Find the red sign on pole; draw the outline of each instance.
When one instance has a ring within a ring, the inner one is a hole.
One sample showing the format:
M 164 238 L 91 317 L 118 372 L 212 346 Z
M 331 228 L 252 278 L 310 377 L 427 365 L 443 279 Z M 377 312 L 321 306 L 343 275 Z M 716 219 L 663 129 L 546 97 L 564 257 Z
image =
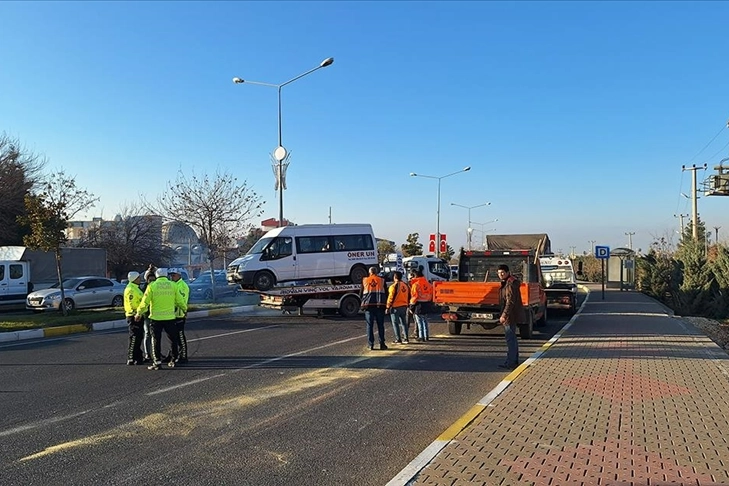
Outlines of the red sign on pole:
M 447 251 L 447 243 L 446 234 L 440 234 L 440 241 L 439 245 L 440 249 L 440 253 L 446 253 Z
M 436 235 L 434 234 L 430 234 L 429 245 L 429 253 L 435 253 L 436 249 Z

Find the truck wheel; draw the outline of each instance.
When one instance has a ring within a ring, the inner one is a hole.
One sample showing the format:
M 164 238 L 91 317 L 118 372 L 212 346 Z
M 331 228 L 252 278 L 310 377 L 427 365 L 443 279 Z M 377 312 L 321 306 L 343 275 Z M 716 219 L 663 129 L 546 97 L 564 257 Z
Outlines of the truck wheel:
M 273 274 L 268 271 L 260 271 L 254 275 L 253 285 L 255 289 L 261 291 L 265 291 L 270 290 L 274 286 L 275 282 L 275 278 Z
M 352 283 L 361 283 L 364 278 L 368 276 L 368 270 L 364 266 L 360 265 L 354 265 L 350 271 L 350 279 Z
M 124 304 L 123 296 L 119 295 L 118 295 L 114 297 L 111 304 L 112 307 L 122 307 Z
M 571 302 L 571 306 L 569 310 L 570 314 L 572 315 L 576 314 L 577 310 L 577 307 L 576 298 L 573 298 Z
M 531 309 L 527 313 L 527 318 L 528 322 L 519 326 L 520 337 L 523 339 L 531 339 L 533 332 L 533 313 Z
M 547 324 L 547 307 L 545 306 L 543 310 L 542 316 L 536 323 L 537 326 L 546 326 Z
M 348 318 L 354 317 L 358 314 L 360 307 L 360 300 L 356 296 L 350 295 L 345 297 L 344 297 L 340 303 L 339 312 L 341 316 Z
M 460 335 L 462 328 L 462 323 L 453 321 L 448 321 L 448 324 L 449 334 L 454 335 Z

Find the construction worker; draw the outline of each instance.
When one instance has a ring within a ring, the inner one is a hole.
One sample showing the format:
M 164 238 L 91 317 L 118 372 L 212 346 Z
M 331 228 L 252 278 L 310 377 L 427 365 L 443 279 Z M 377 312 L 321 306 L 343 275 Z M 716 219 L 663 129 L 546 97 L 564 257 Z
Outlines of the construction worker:
M 151 346 L 152 328 L 148 312 L 146 312 L 143 317 L 143 324 L 144 334 L 142 344 L 143 353 L 145 362 L 152 362 L 151 354 L 152 344 Z M 144 284 L 144 292 L 149 287 L 150 283 L 156 279 L 155 274 L 156 268 L 151 263 L 149 267 L 143 274 Z
M 128 283 L 124 291 L 124 309 L 129 331 L 128 358 L 126 365 L 139 365 L 143 364 L 142 342 L 143 340 L 143 325 L 134 318 L 138 307 L 143 297 L 143 294 L 139 287 L 141 277 L 139 273 L 135 271 L 128 272 Z
M 187 343 L 184 330 L 186 322 L 187 306 L 189 299 L 189 286 L 182 278 L 180 269 L 175 268 L 171 268 L 168 272 L 171 280 L 175 283 L 178 292 L 184 300 L 185 304 L 185 310 L 176 306 L 176 327 L 179 346 L 179 353 L 174 349 L 172 354 L 178 356 L 177 363 L 183 364 L 187 362 Z
M 409 343 L 409 335 L 408 337 L 409 328 L 407 314 L 409 299 L 409 288 L 407 284 L 402 281 L 403 273 L 397 269 L 393 275 L 394 280 L 388 290 L 388 297 L 386 305 L 386 314 L 390 315 L 391 321 L 395 335 L 394 343 Z
M 187 311 L 187 304 L 178 291 L 176 284 L 167 278 L 167 270 L 163 268 L 158 268 L 155 273 L 156 278 L 154 282 L 150 283 L 136 312 L 135 319 L 140 322 L 144 313 L 149 309 L 149 316 L 152 327 L 152 363 L 147 369 L 158 370 L 162 363 L 161 354 L 161 338 L 163 329 L 168 336 L 173 351 L 179 348 L 176 325 L 176 308 Z M 172 355 L 168 363 L 171 367 L 175 365 L 176 356 Z
M 418 341 L 429 341 L 429 323 L 427 317 L 433 297 L 433 289 L 431 285 L 424 276 L 423 272 L 420 268 L 415 271 L 415 278 L 411 279 L 411 293 L 409 310 L 413 314 L 418 330 Z
M 373 266 L 369 268 L 369 275 L 362 280 L 362 286 L 361 307 L 365 313 L 365 318 L 367 326 L 367 331 L 368 349 L 374 350 L 374 338 L 373 321 L 376 321 L 381 351 L 388 349 L 385 342 L 385 337 L 384 320 L 386 303 L 387 299 L 384 279 L 378 276 L 378 268 Z

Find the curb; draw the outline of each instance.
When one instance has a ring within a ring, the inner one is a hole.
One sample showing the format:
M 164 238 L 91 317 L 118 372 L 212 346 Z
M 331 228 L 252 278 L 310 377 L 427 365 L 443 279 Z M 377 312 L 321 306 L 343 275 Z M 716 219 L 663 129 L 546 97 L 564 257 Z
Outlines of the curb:
M 38 339 L 48 337 L 54 337 L 86 332 L 98 331 L 102 331 L 127 327 L 126 319 L 83 324 L 76 324 L 36 329 L 0 333 L 0 343 L 32 339 Z M 193 319 L 257 311 L 260 306 L 254 305 L 246 305 L 241 306 L 198 311 L 195 311 L 188 314 L 188 319 Z
M 537 351 L 510 373 L 494 388 L 475 405 L 457 420 L 392 479 L 385 486 L 407 486 L 413 484 L 419 474 L 436 456 L 444 448 L 461 432 L 467 428 L 509 385 L 556 342 L 573 324 L 587 303 L 591 293 L 588 287 L 582 285 L 578 285 L 587 295 L 577 312 L 570 319 L 558 332 Z

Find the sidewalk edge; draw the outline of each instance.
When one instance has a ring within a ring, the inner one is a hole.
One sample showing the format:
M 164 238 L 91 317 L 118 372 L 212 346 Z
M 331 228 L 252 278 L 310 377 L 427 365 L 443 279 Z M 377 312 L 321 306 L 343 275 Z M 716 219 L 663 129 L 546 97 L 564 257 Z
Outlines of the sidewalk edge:
M 392 479 L 385 486 L 407 486 L 413 484 L 419 474 L 456 436 L 470 425 L 512 382 L 550 347 L 571 327 L 582 311 L 589 299 L 591 292 L 588 287 L 580 284 L 578 288 L 582 289 L 587 295 L 577 312 L 571 318 L 551 339 L 542 345 L 541 349 L 537 351 L 508 375 L 494 388 L 475 405 L 457 420 Z

